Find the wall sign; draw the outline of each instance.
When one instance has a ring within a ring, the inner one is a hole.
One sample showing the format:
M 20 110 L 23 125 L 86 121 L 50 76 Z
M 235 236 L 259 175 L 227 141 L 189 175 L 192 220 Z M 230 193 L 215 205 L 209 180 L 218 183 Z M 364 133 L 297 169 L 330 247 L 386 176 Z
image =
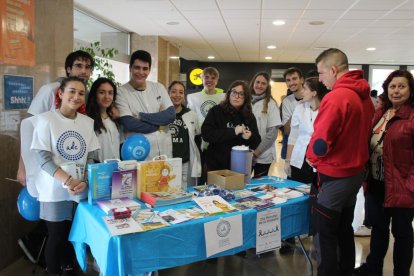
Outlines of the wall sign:
M 26 76 L 8 75 L 4 75 L 3 84 L 4 98 L 3 96 L 4 102 L 4 110 L 11 110 L 28 109 L 33 98 L 33 77 Z

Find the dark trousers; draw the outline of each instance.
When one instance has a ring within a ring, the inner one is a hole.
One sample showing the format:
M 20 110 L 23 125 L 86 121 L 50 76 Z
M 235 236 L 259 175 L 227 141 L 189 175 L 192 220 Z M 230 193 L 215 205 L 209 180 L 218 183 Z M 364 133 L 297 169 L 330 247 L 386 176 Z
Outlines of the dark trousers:
M 254 174 L 253 178 L 259 178 L 263 176 L 267 176 L 268 174 L 269 169 L 271 165 L 272 164 L 267 164 L 257 163 L 253 166 Z
M 46 221 L 46 224 L 48 232 L 48 239 L 45 248 L 45 257 L 48 273 L 53 274 L 57 274 L 61 273 L 61 267 L 73 267 L 74 250 L 72 245 L 68 240 L 70 229 L 71 229 L 72 221 L 65 220 L 61 222 L 52 222 Z
M 317 194 L 313 194 L 312 217 L 312 226 L 315 233 L 314 241 L 317 250 L 318 264 L 318 276 L 347 275 L 352 275 L 355 264 L 355 249 L 354 236 L 352 224 L 357 192 L 361 186 L 363 176 L 362 172 L 354 176 L 345 178 L 331 178 L 319 174 L 319 180 Z
M 206 184 L 207 180 L 207 172 L 205 150 L 203 151 L 202 147 L 201 149 L 202 143 L 202 139 L 201 135 L 196 135 L 194 139 L 195 139 L 195 142 L 200 153 L 201 168 L 202 170 L 201 175 L 197 182 L 197 185 L 202 185 Z
M 383 208 L 384 196 L 384 183 L 379 181 L 372 180 L 370 187 L 366 194 L 366 197 L 369 219 L 372 225 L 371 231 L 370 252 L 366 260 L 368 268 L 373 271 L 382 271 L 384 258 L 387 252 L 389 243 L 389 228 L 391 223 L 391 231 L 394 237 L 393 261 L 394 267 L 394 276 L 409 276 L 413 255 L 413 229 L 412 225 L 414 209 L 410 208 Z
M 293 166 L 291 166 L 291 177 L 288 177 L 288 180 L 289 179 L 303 183 L 310 184 L 308 183 L 312 183 L 316 174 L 317 173 L 313 172 L 313 168 L 305 161 L 304 160 L 302 167 L 299 169 Z

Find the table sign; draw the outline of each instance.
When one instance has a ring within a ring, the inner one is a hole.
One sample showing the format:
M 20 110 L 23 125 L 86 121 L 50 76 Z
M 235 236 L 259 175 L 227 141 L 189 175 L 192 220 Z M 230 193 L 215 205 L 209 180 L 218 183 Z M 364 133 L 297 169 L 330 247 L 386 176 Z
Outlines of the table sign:
M 206 245 L 206 256 L 208 257 L 221 252 L 243 245 L 243 236 L 242 215 L 237 215 L 235 216 L 227 217 L 208 222 L 204 224 L 205 239 Z
M 256 254 L 260 254 L 269 251 L 271 251 L 281 246 L 281 233 L 280 231 L 281 227 L 280 223 L 281 217 L 281 208 L 276 208 L 274 209 L 270 209 L 257 213 L 256 228 Z

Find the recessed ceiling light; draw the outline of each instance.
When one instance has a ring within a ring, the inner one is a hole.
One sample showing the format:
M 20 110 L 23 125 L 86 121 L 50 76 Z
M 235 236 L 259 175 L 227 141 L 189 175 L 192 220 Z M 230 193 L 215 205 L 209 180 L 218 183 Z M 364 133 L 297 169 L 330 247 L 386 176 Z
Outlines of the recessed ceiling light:
M 179 59 L 179 56 L 170 56 L 170 59 Z
M 271 60 L 273 58 L 270 56 L 266 56 L 265 59 L 267 60 Z
M 310 21 L 309 24 L 312 25 L 316 26 L 317 25 L 322 25 L 326 23 L 323 21 Z
M 215 57 L 213 56 L 209 56 L 206 58 L 211 59 L 215 59 Z
M 374 47 L 369 47 L 365 49 L 368 51 L 374 51 L 377 49 Z
M 165 23 L 168 25 L 177 25 L 180 23 L 176 21 L 170 21 Z
M 275 49 L 278 47 L 275 45 L 271 45 L 267 46 L 267 49 Z
M 271 23 L 276 26 L 280 26 L 285 25 L 285 21 L 283 20 L 276 20 Z

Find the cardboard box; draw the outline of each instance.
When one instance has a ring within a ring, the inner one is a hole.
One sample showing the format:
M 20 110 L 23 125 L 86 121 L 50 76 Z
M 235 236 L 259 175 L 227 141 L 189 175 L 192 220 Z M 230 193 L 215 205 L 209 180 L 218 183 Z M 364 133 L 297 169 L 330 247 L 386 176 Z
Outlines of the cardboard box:
M 244 178 L 244 174 L 243 174 L 229 170 L 217 170 L 215 171 L 210 171 L 208 172 L 207 181 L 208 184 L 216 184 L 226 189 L 235 190 L 239 189 L 243 189 L 245 187 Z

